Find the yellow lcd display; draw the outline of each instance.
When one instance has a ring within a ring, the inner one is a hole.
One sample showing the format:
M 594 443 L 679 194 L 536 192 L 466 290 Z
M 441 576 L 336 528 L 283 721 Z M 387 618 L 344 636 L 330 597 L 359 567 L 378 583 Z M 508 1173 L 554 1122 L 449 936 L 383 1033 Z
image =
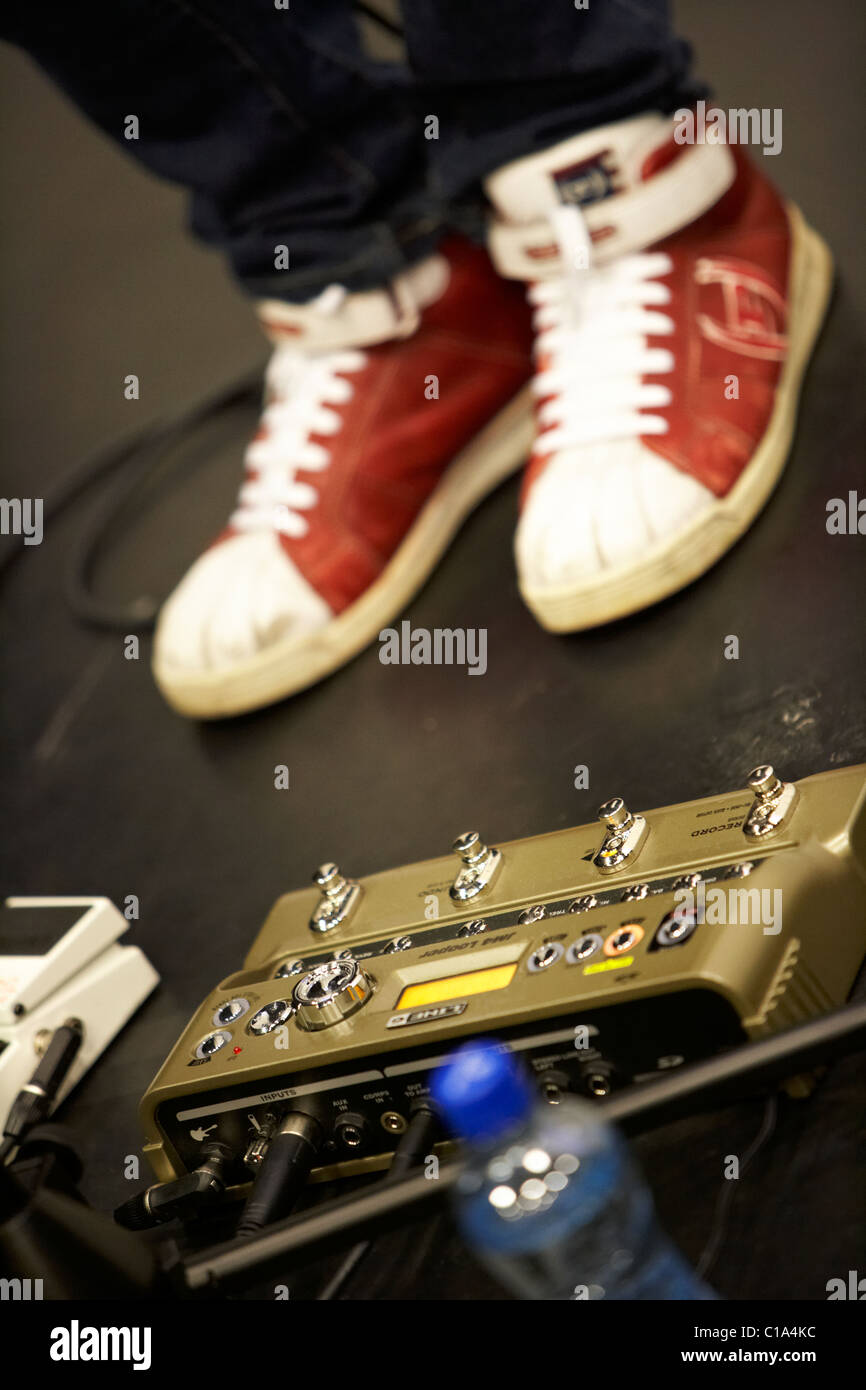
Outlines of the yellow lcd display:
M 506 964 L 420 984 L 411 985 L 404 989 L 397 1002 L 396 1008 L 404 1008 L 430 1005 L 465 996 L 497 990 L 505 987 L 511 982 L 517 967 L 516 963 Z

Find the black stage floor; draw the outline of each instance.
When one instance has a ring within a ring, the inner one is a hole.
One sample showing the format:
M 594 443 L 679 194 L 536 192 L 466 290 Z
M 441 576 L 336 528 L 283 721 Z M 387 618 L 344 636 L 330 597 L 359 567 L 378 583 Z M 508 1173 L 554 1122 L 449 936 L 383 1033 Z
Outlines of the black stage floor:
M 13 570 L 4 599 L 3 890 L 23 894 L 138 894 L 142 915 L 133 930 L 164 982 L 63 1109 L 87 1159 L 86 1195 L 106 1211 L 130 1194 L 123 1161 L 139 1147 L 135 1104 L 195 1005 L 242 957 L 272 901 L 329 857 L 359 875 L 441 852 L 468 825 L 499 841 L 584 821 L 614 792 L 644 809 L 739 786 L 752 765 L 769 759 L 790 778 L 865 759 L 862 537 L 826 534 L 826 501 L 863 487 L 866 266 L 862 254 L 862 87 L 858 75 L 866 13 L 857 3 L 690 3 L 677 8 L 722 105 L 782 107 L 785 143 L 770 172 L 830 242 L 839 265 L 835 300 L 806 384 L 797 443 L 783 484 L 755 528 L 715 570 L 685 593 L 637 618 L 580 637 L 553 639 L 536 627 L 517 597 L 510 546 L 518 485 L 507 485 L 476 514 L 408 614 L 415 626 L 488 628 L 489 673 L 477 680 L 454 668 L 381 666 L 373 649 L 321 686 L 281 706 L 219 726 L 183 722 L 164 706 L 149 677 L 147 641 L 138 662 L 124 659 L 122 637 L 81 628 L 63 603 L 63 571 L 94 498 L 72 508 Z M 182 406 L 265 359 L 246 305 L 215 259 L 186 237 L 181 196 L 129 166 L 17 53 L 2 52 L 4 243 L 3 422 L 7 495 L 41 495 L 93 450 Z M 711 1281 L 728 1297 L 824 1299 L 827 1280 L 859 1266 L 864 1230 L 863 1059 L 837 1063 L 809 1102 L 781 1101 L 774 1131 L 733 1193 Z M 222 520 L 233 495 L 247 416 L 191 445 L 180 485 L 125 519 L 97 573 L 100 590 L 124 597 L 165 592 Z M 763 1121 L 763 1105 L 752 1102 L 666 1128 L 637 1143 L 668 1227 L 694 1261 L 711 1238 L 724 1154 L 743 1154 Z M 493 1286 L 433 1237 L 397 1260 L 390 1240 L 353 1287 L 354 1297 L 476 1297 Z M 123 378 L 140 375 L 141 401 L 124 401 Z M 590 766 L 590 790 L 573 790 L 573 767 Z M 290 791 L 274 790 L 274 765 L 290 767 Z M 722 658 L 727 634 L 740 637 L 739 661 Z

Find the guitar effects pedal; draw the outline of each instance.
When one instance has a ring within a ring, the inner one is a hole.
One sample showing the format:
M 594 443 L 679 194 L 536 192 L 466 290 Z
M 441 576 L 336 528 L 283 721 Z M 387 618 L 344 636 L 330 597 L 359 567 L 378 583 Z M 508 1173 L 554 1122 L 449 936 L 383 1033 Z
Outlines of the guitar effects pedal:
M 200 1166 L 215 1142 L 229 1158 L 229 1183 L 246 1183 L 270 1137 L 292 1111 L 314 1117 L 322 1137 L 314 1180 L 385 1167 L 434 1069 L 458 1040 L 489 1033 L 523 1055 L 551 1103 L 568 1090 L 599 1096 L 831 1010 L 845 1001 L 866 951 L 866 767 L 850 767 L 786 783 L 767 766 L 753 770 L 746 789 L 635 815 L 618 797 L 601 807 L 600 822 L 492 846 L 474 832 L 459 836 L 451 855 L 353 880 L 331 863 L 319 868 L 312 888 L 288 893 L 275 903 L 240 970 L 222 982 L 199 1008 L 141 1102 L 147 1154 L 159 1180 L 173 1179 Z

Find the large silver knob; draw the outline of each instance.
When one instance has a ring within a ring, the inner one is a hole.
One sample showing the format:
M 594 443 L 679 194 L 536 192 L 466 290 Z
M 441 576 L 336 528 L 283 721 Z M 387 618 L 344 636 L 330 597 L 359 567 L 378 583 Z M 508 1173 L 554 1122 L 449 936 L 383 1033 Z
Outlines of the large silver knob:
M 372 984 L 357 961 L 351 957 L 322 963 L 299 980 L 293 992 L 297 1023 L 302 1028 L 313 1031 L 331 1026 L 349 1017 L 365 1004 L 372 994 Z

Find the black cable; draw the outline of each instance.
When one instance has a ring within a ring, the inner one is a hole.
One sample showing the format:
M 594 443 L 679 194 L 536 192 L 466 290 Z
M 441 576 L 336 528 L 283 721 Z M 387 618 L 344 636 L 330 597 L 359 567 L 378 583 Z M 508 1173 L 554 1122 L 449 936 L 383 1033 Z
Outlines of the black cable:
M 440 1126 L 437 1114 L 424 1103 L 420 1103 L 398 1144 L 383 1183 L 393 1182 L 421 1164 L 430 1152 L 439 1132 Z M 331 1301 L 337 1297 L 357 1268 L 372 1248 L 373 1239 L 367 1239 L 358 1243 L 350 1250 L 342 1264 L 319 1295 L 317 1301 Z
M 43 499 L 43 527 L 46 520 L 56 517 L 71 503 L 104 475 L 113 471 L 159 435 L 158 427 L 154 426 L 140 431 L 87 459 L 77 467 L 69 471 L 47 499 Z M 23 536 L 8 536 L 0 551 L 0 573 L 22 555 L 25 549 L 25 540 Z
M 77 1018 L 70 1018 L 55 1030 L 41 1060 L 29 1081 L 19 1092 L 13 1102 L 3 1127 L 3 1143 L 0 1149 L 0 1163 L 4 1162 L 13 1149 L 19 1146 L 28 1131 L 47 1116 L 80 1048 L 84 1032 L 82 1023 Z
M 696 1275 L 704 1281 L 717 1258 L 726 1237 L 730 1205 L 739 1189 L 739 1182 L 724 1179 L 717 1200 L 710 1234 L 696 1266 Z M 774 1131 L 778 1112 L 778 1097 L 774 1094 L 766 1099 L 759 1129 L 744 1155 L 738 1171 L 738 1178 L 742 1179 L 753 1161 Z
M 143 596 L 124 606 L 118 606 L 96 596 L 90 586 L 90 579 L 102 540 L 138 492 L 162 471 L 169 478 L 178 462 L 169 452 L 169 447 L 201 427 L 210 420 L 239 405 L 256 402 L 261 394 L 261 370 L 221 390 L 160 428 L 143 456 L 133 460 L 117 486 L 87 524 L 73 549 L 67 569 L 65 584 L 66 599 L 75 616 L 88 625 L 127 632 L 151 630 L 163 600 Z
M 351 1249 L 337 1270 L 317 1297 L 317 1301 L 333 1301 L 340 1293 L 356 1269 L 366 1257 L 373 1245 L 373 1241 L 369 1239 L 360 1242 Z
M 104 503 L 96 509 L 75 546 L 67 571 L 65 587 L 67 601 L 74 615 L 89 625 L 127 632 L 144 631 L 152 627 L 161 602 L 144 596 L 125 606 L 116 606 L 94 596 L 88 584 L 102 537 L 138 491 L 150 482 L 161 466 L 168 475 L 177 461 L 166 457 L 169 447 L 223 412 L 244 404 L 255 404 L 261 397 L 262 370 L 248 373 L 171 418 L 151 426 L 115 444 L 70 471 L 43 503 L 42 525 L 54 520 L 71 504 L 101 479 L 122 470 L 119 480 Z M 24 552 L 24 536 L 10 538 L 0 551 L 0 574 Z
M 163 1297 L 169 1288 L 153 1251 L 140 1237 L 118 1229 L 107 1216 L 86 1206 L 79 1197 L 49 1185 L 30 1190 L 9 1167 L 0 1167 L 0 1271 L 6 1276 L 44 1280 L 46 1296 L 57 1300 L 110 1300 Z
M 315 1160 L 321 1136 L 321 1128 L 316 1120 L 301 1112 L 290 1112 L 269 1144 L 254 1184 L 238 1223 L 236 1233 L 238 1237 L 250 1236 L 289 1213 L 307 1178 Z

